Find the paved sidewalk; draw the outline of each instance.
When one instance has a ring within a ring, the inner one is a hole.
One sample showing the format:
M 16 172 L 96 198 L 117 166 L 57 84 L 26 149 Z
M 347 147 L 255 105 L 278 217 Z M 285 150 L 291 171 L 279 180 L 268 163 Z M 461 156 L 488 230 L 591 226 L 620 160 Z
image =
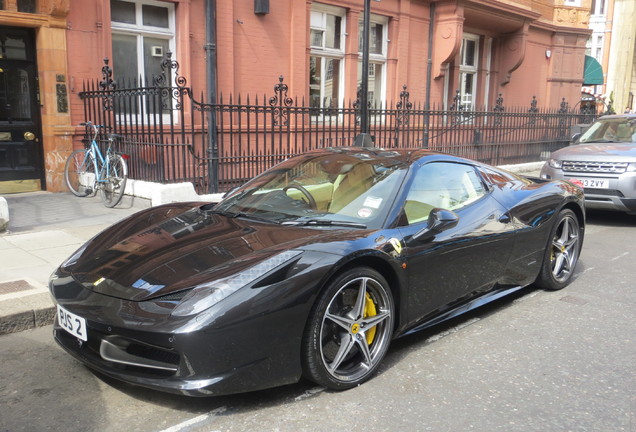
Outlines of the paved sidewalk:
M 86 241 L 110 225 L 144 208 L 150 207 L 150 201 L 126 196 L 116 208 L 105 208 L 99 197 L 79 198 L 69 193 L 34 192 L 11 195 L 4 195 L 9 207 L 10 221 L 8 231 L 0 234 L 0 334 L 11 333 L 51 323 L 54 316 L 53 304 L 48 293 L 47 285 L 49 276 L 62 261 L 67 258 Z

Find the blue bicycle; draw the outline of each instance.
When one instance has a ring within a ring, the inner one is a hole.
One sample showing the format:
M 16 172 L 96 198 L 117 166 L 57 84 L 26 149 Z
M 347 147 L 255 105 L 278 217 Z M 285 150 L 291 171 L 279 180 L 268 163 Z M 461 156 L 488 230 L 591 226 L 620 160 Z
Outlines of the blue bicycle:
M 73 151 L 66 162 L 64 172 L 66 184 L 74 195 L 82 197 L 95 195 L 98 189 L 105 206 L 114 207 L 119 203 L 124 195 L 128 171 L 125 159 L 111 148 L 114 138 L 114 134 L 108 134 L 108 146 L 104 155 L 100 149 L 96 140 L 99 128 L 104 126 L 95 125 L 90 122 L 79 124 L 92 130 L 92 138 L 88 148 Z

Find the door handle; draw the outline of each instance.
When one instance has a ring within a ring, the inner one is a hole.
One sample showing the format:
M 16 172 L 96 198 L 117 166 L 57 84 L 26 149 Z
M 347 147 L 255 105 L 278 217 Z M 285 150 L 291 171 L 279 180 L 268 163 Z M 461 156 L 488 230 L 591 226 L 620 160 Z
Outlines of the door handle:
M 26 141 L 30 141 L 35 140 L 35 134 L 32 132 L 29 131 L 25 132 L 23 136 Z

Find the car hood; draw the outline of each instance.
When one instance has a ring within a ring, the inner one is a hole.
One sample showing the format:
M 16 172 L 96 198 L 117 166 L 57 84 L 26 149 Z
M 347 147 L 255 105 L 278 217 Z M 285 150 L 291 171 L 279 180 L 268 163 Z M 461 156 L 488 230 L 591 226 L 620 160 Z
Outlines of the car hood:
M 607 161 L 636 161 L 636 143 L 589 143 L 587 144 L 578 144 L 563 148 L 553 153 L 551 157 L 563 160 Z
M 228 276 L 253 265 L 284 250 L 302 249 L 305 245 L 343 240 L 343 230 L 325 230 L 284 226 L 225 216 L 202 210 L 199 205 L 190 205 L 166 205 L 143 211 L 109 228 L 91 240 L 62 265 L 63 271 L 70 272 L 76 280 L 92 291 L 126 300 L 141 301 L 172 294 L 211 280 Z M 350 236 L 359 237 L 364 230 L 349 230 Z

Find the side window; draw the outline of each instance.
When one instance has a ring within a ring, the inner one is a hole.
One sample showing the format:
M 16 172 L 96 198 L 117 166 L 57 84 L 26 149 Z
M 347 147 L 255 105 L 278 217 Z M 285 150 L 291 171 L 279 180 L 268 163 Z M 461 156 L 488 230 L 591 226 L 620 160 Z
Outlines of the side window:
M 435 208 L 441 208 L 455 211 L 460 209 L 484 196 L 487 192 L 481 180 L 472 166 L 456 163 L 437 162 L 424 165 L 418 171 L 412 183 L 405 202 L 404 211 L 409 224 L 416 223 L 427 220 L 431 210 Z
M 494 185 L 507 183 L 513 181 L 518 180 L 517 178 L 510 175 L 504 172 L 492 170 L 484 167 L 479 169 L 480 172 L 485 180 L 489 183 Z

